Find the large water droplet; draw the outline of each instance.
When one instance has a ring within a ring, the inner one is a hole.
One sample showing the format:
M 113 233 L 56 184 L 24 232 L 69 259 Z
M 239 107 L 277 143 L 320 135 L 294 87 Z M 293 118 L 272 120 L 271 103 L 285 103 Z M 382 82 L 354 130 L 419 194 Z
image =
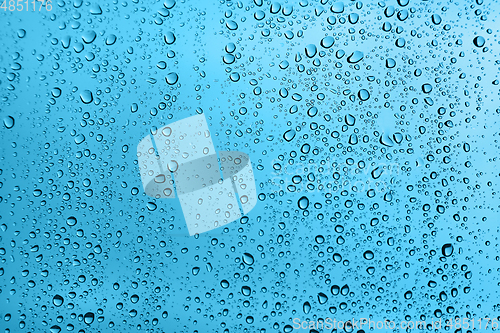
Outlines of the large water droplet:
M 59 295 L 55 295 L 53 298 L 53 304 L 57 307 L 61 306 L 64 302 L 64 301 L 63 297 Z
M 361 101 L 365 101 L 369 99 L 370 95 L 368 91 L 366 89 L 362 89 L 358 92 L 358 96 Z
M 238 25 L 235 21 L 229 20 L 227 21 L 226 22 L 226 27 L 230 30 L 236 30 L 238 29 Z
M 85 323 L 89 325 L 93 323 L 94 319 L 94 313 L 90 312 L 88 312 L 84 315 L 84 319 L 83 317 Z
M 350 63 L 356 63 L 362 60 L 364 56 L 363 52 L 359 51 L 354 51 L 347 59 L 347 61 Z
M 449 243 L 442 245 L 442 252 L 443 256 L 448 257 L 452 255 L 454 250 L 453 245 Z
M 96 38 L 97 35 L 95 31 L 90 30 L 85 32 L 84 32 L 82 36 L 82 39 L 84 43 L 89 44 L 93 42 Z
M 242 294 L 245 296 L 250 296 L 251 292 L 251 288 L 248 286 L 243 286 L 241 289 Z
M 422 91 L 425 93 L 430 93 L 432 90 L 432 85 L 428 83 L 426 83 L 422 85 Z
M 305 47 L 305 52 L 308 57 L 311 58 L 315 56 L 317 52 L 317 48 L 314 44 L 310 44 Z
M 298 207 L 303 210 L 307 209 L 309 205 L 309 200 L 305 195 L 298 200 Z
M 363 253 L 363 257 L 367 260 L 372 260 L 374 257 L 374 253 L 372 251 L 368 250 Z
M 167 84 L 172 85 L 176 84 L 178 80 L 178 75 L 176 73 L 172 72 L 166 75 L 165 79 L 167 83 Z
M 289 142 L 294 138 L 296 133 L 295 130 L 291 129 L 287 131 L 286 131 L 283 136 L 284 139 Z
M 167 32 L 164 36 L 164 40 L 167 45 L 169 45 L 173 44 L 176 40 L 176 39 L 175 35 L 171 32 Z
M 102 10 L 100 6 L 99 5 L 94 3 L 94 4 L 91 5 L 90 9 L 90 13 L 93 15 L 100 15 L 102 14 Z
M 242 257 L 244 263 L 248 265 L 252 265 L 254 262 L 254 257 L 249 253 L 244 253 Z
M 330 9 L 333 13 L 342 13 L 344 10 L 344 3 L 342 2 L 337 2 L 333 4 Z
M 4 126 L 8 129 L 10 129 L 14 127 L 15 123 L 15 121 L 13 117 L 11 116 L 6 116 L 3 120 Z
M 437 25 L 441 23 L 442 22 L 442 18 L 437 14 L 433 14 L 431 17 L 431 19 L 433 23 L 433 24 Z
M 303 311 L 306 315 L 307 314 L 310 312 L 311 308 L 311 307 L 310 303 L 306 301 L 303 305 Z
M 88 104 L 92 102 L 93 100 L 93 95 L 91 91 L 89 90 L 84 90 L 80 95 L 81 100 L 84 104 Z
M 478 36 L 473 39 L 474 46 L 475 45 L 477 47 L 482 47 L 484 46 L 486 41 L 484 37 L 480 36 Z
M 67 225 L 70 226 L 75 226 L 77 222 L 77 219 L 75 217 L 71 216 L 72 217 L 68 217 L 66 221 Z
M 325 48 L 330 48 L 334 43 L 334 38 L 331 36 L 326 36 L 321 40 L 320 45 Z
M 164 5 L 164 7 L 168 9 L 172 9 L 175 6 L 176 2 L 175 0 L 166 0 L 163 5 Z

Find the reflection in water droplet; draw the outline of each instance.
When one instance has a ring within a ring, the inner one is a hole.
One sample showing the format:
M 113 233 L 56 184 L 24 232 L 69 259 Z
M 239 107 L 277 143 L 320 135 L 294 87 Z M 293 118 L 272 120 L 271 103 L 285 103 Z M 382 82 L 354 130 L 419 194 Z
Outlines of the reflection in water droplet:
M 344 3 L 342 2 L 336 2 L 331 6 L 330 10 L 334 13 L 342 13 L 344 10 Z
M 110 35 L 106 38 L 106 45 L 112 45 L 116 42 L 117 38 L 116 35 L 112 34 Z
M 172 85 L 176 84 L 178 80 L 178 75 L 176 73 L 172 72 L 170 74 L 169 72 L 165 78 L 167 84 Z
M 290 142 L 295 136 L 296 132 L 292 129 L 291 129 L 287 131 L 286 131 L 283 136 L 286 141 Z
M 358 96 L 361 101 L 365 101 L 369 99 L 370 97 L 370 96 L 369 92 L 365 89 L 361 89 L 358 93 Z
M 330 48 L 334 43 L 334 38 L 331 36 L 326 36 L 321 40 L 320 45 L 325 48 Z
M 374 257 L 374 253 L 372 251 L 368 250 L 363 253 L 363 257 L 367 260 L 372 260 Z
M 359 51 L 354 51 L 347 59 L 347 61 L 350 63 L 356 63 L 362 60 L 364 56 L 363 52 Z
M 92 102 L 93 100 L 93 95 L 91 91 L 89 90 L 85 90 L 80 94 L 80 98 L 81 100 L 84 104 L 88 104 Z
M 442 246 L 442 252 L 443 256 L 448 257 L 452 255 L 454 250 L 453 245 L 451 243 L 447 243 Z
M 477 47 L 482 47 L 484 46 L 486 41 L 484 37 L 480 36 L 478 36 L 473 39 L 474 46 L 475 45 Z
M 303 196 L 298 201 L 298 207 L 303 210 L 307 209 L 309 205 L 309 199 L 307 197 Z
M 6 116 L 3 120 L 4 126 L 8 129 L 10 129 L 14 127 L 15 123 L 15 121 L 13 117 L 11 116 Z
M 64 302 L 64 301 L 63 297 L 59 295 L 55 295 L 53 298 L 53 303 L 56 307 L 60 307 Z
M 171 32 L 167 32 L 164 36 L 164 40 L 167 45 L 169 45 L 173 44 L 176 40 L 176 39 L 175 35 Z
M 311 58 L 315 56 L 317 52 L 317 48 L 314 44 L 310 44 L 305 47 L 305 52 L 308 57 Z

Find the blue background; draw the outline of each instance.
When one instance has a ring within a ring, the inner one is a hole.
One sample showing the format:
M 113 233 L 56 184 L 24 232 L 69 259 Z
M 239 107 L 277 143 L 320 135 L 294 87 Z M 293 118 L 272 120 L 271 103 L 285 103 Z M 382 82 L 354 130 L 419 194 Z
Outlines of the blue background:
M 468 1 L 444 2 L 418 1 L 342 2 L 303 0 L 299 2 L 235 1 L 115 1 L 105 2 L 53 1 L 51 9 L 12 11 L 0 9 L 0 115 L 1 119 L 0 190 L 0 327 L 5 332 L 136 332 L 292 332 L 294 317 L 304 321 L 330 317 L 339 320 L 367 317 L 377 320 L 420 320 L 497 317 L 499 288 L 498 223 L 499 200 L 498 129 L 499 106 L 497 2 Z M 198 113 L 205 113 L 218 150 L 237 150 L 247 153 L 252 160 L 259 200 L 256 206 L 245 218 L 199 236 L 189 237 L 178 200 L 155 200 L 144 195 L 136 157 L 136 146 L 151 130 Z M 323 47 L 326 35 L 334 38 L 332 47 Z M 442 250 L 446 243 L 453 247 L 453 253 Z

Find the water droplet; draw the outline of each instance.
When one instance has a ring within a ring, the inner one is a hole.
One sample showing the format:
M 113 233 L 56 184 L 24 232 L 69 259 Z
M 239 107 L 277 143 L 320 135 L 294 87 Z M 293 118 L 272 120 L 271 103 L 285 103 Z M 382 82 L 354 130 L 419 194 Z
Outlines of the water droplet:
M 254 257 L 249 253 L 244 253 L 242 257 L 243 262 L 248 265 L 252 265 L 254 262 Z
M 344 3 L 342 2 L 337 2 L 333 4 L 330 9 L 333 13 L 343 13 L 344 9 Z
M 432 85 L 428 83 L 426 83 L 422 85 L 422 91 L 425 93 L 430 93 L 432 90 Z
M 368 250 L 363 253 L 363 257 L 367 260 L 372 260 L 374 257 L 374 253 L 372 251 Z
M 330 48 L 334 43 L 334 38 L 331 36 L 326 36 L 321 40 L 320 45 L 325 48 Z
M 317 297 L 318 297 L 318 300 L 319 304 L 324 304 L 328 301 L 328 297 L 323 293 L 320 292 Z
M 307 314 L 310 312 L 311 308 L 311 307 L 310 303 L 306 301 L 303 305 L 303 311 L 306 315 Z
M 155 211 L 157 209 L 157 205 L 153 202 L 148 202 L 147 205 L 148 210 L 151 211 Z
M 369 99 L 370 97 L 370 96 L 369 92 L 365 89 L 361 89 L 358 93 L 358 96 L 361 101 L 365 101 Z
M 233 53 L 236 49 L 236 45 L 233 43 L 228 43 L 225 47 L 226 52 L 229 53 Z
M 90 312 L 87 312 L 84 316 L 84 323 L 88 325 L 92 324 L 94 320 L 94 313 Z
M 89 44 L 93 42 L 96 38 L 97 35 L 95 31 L 89 30 L 91 31 L 87 31 L 82 35 L 82 39 L 84 43 Z
M 396 65 L 396 61 L 392 58 L 387 58 L 386 61 L 386 67 L 389 68 L 394 68 Z
M 364 56 L 363 52 L 359 51 L 354 51 L 347 59 L 347 61 L 350 63 L 356 63 L 362 60 Z
M 404 47 L 406 43 L 405 39 L 401 37 L 402 38 L 398 38 L 395 43 L 396 46 L 400 48 Z
M 89 90 L 84 90 L 80 95 L 80 97 L 81 101 L 85 104 L 90 104 L 93 100 L 93 95 L 91 91 Z
M 238 28 L 238 24 L 234 21 L 230 20 L 227 20 L 226 23 L 226 27 L 230 30 L 237 30 Z
M 305 195 L 298 200 L 298 207 L 303 210 L 307 209 L 309 205 L 309 200 Z
M 289 142 L 294 138 L 296 133 L 295 130 L 291 129 L 287 131 L 286 131 L 283 136 L 284 139 Z
M 90 13 L 93 15 L 100 15 L 102 14 L 102 10 L 100 6 L 99 5 L 94 3 L 94 4 L 91 5 L 90 9 Z
M 71 216 L 67 218 L 66 222 L 68 226 L 75 226 L 77 222 L 77 219 L 73 216 Z
M 166 0 L 163 5 L 164 5 L 164 7 L 168 9 L 172 9 L 176 4 L 176 1 L 174 0 Z
M 259 21 L 265 18 L 265 14 L 264 11 L 260 10 L 257 10 L 254 14 L 254 18 Z
M 273 14 L 277 14 L 281 9 L 281 5 L 277 2 L 275 2 L 271 4 L 270 11 Z
M 245 296 L 250 296 L 251 292 L 251 288 L 248 286 L 243 286 L 241 289 L 242 294 Z
M 442 21 L 442 20 L 441 16 L 437 14 L 433 14 L 431 17 L 431 19 L 433 23 L 433 24 L 437 25 L 441 23 Z
M 178 80 L 178 75 L 176 73 L 172 72 L 170 74 L 169 72 L 165 78 L 167 84 L 172 85 L 176 84 Z
M 228 53 L 223 56 L 223 62 L 226 64 L 230 64 L 234 63 L 234 62 L 236 59 L 234 55 L 229 53 Z
M 167 45 L 169 45 L 173 44 L 176 40 L 176 39 L 175 35 L 171 32 L 167 32 L 164 36 L 164 40 Z
M 484 46 L 486 41 L 484 37 L 480 36 L 478 36 L 473 39 L 474 46 L 475 45 L 477 47 L 482 47 Z
M 3 120 L 4 126 L 8 129 L 10 129 L 14 127 L 15 123 L 15 121 L 13 117 L 11 116 L 6 116 Z
M 116 42 L 117 38 L 116 35 L 112 34 L 110 35 L 106 38 L 106 45 L 112 45 Z
M 447 243 L 443 245 L 441 251 L 442 249 L 442 252 L 443 256 L 448 257 L 452 255 L 454 250 L 453 245 L 451 243 Z
M 64 302 L 64 301 L 63 297 L 59 295 L 55 295 L 53 298 L 53 303 L 56 307 L 60 307 Z
M 310 44 L 305 47 L 305 51 L 306 55 L 310 58 L 312 58 L 316 55 L 317 51 L 317 47 L 313 44 Z

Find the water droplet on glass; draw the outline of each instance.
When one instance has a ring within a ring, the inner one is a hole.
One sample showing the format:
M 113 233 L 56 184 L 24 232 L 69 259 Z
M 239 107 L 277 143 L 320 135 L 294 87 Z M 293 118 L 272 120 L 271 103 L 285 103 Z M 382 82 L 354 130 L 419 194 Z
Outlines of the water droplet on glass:
M 347 59 L 347 61 L 350 63 L 356 63 L 362 60 L 364 56 L 363 52 L 359 51 L 354 51 Z
M 91 91 L 89 90 L 84 90 L 80 95 L 80 97 L 81 101 L 85 104 L 90 104 L 93 100 L 93 95 Z
M 171 32 L 167 32 L 164 36 L 164 40 L 167 45 L 169 45 L 173 44 L 176 40 L 176 39 L 175 35 Z
M 298 207 L 303 210 L 307 209 L 309 205 L 309 199 L 307 197 L 303 196 L 298 201 Z
M 313 44 L 310 44 L 305 47 L 305 51 L 306 55 L 310 58 L 312 58 L 316 55 L 317 51 L 317 47 Z
M 443 256 L 448 257 L 452 255 L 454 250 L 453 245 L 449 243 L 442 245 L 442 252 Z
M 358 96 L 361 101 L 365 101 L 369 99 L 370 95 L 368 91 L 366 89 L 362 89 L 358 92 Z
M 15 121 L 13 117 L 11 116 L 6 116 L 3 120 L 4 126 L 8 129 L 10 129 L 14 127 L 15 123 Z
M 56 307 L 60 307 L 64 302 L 64 301 L 63 297 L 59 295 L 55 295 L 53 298 L 53 303 Z
M 176 73 L 172 72 L 170 74 L 169 72 L 165 78 L 167 84 L 172 85 L 176 84 L 178 80 L 178 75 Z
M 321 40 L 320 45 L 325 48 L 330 48 L 334 43 L 334 38 L 331 36 L 326 36 Z
M 486 41 L 484 37 L 480 36 L 478 36 L 473 39 L 474 46 L 475 45 L 477 47 L 482 47 L 484 46 Z

